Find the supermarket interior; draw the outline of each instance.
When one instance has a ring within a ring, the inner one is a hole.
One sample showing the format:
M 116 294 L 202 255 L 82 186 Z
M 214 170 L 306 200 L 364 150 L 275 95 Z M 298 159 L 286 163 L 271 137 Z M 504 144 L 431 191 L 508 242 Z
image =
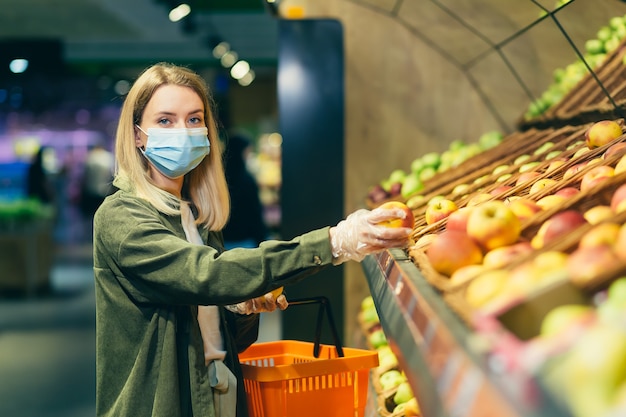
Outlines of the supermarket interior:
M 323 269 L 283 290 L 293 305 L 284 311 L 262 313 L 258 341 L 240 355 L 250 417 L 340 416 L 344 417 L 624 417 L 626 409 L 626 0 L 155 0 L 0 0 L 0 417 L 79 417 L 96 415 L 96 294 L 94 282 L 93 217 L 105 195 L 112 193 L 118 121 L 126 95 L 143 70 L 160 61 L 189 67 L 206 81 L 214 103 L 219 139 L 227 150 L 240 145 L 245 169 L 254 179 L 253 203 L 235 205 L 237 189 L 231 187 L 233 224 L 260 217 L 262 238 L 224 229 L 226 248 L 257 246 L 260 240 L 290 240 L 313 229 L 336 225 L 354 211 L 389 206 L 404 210 L 405 218 L 387 226 L 412 228 L 408 246 L 378 251 L 361 260 Z

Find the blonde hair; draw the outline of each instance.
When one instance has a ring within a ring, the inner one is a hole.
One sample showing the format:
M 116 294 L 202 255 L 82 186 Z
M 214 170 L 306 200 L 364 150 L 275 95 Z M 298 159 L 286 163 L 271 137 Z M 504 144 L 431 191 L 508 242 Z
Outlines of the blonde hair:
M 230 199 L 223 168 L 222 155 L 223 150 L 217 132 L 217 124 L 213 113 L 214 103 L 205 82 L 199 75 L 187 68 L 165 63 L 158 63 L 146 69 L 137 79 L 128 93 L 122 107 L 116 134 L 116 181 L 127 184 L 140 197 L 145 199 L 161 212 L 171 215 L 180 214 L 180 200 L 157 187 L 150 178 L 148 164 L 145 158 L 135 144 L 135 125 L 140 123 L 145 109 L 157 88 L 163 85 L 175 85 L 189 87 L 197 93 L 204 105 L 204 113 L 210 145 L 210 152 L 197 167 L 185 176 L 182 196 L 188 196 L 197 210 L 196 223 L 210 230 L 221 230 L 227 222 L 230 209 Z

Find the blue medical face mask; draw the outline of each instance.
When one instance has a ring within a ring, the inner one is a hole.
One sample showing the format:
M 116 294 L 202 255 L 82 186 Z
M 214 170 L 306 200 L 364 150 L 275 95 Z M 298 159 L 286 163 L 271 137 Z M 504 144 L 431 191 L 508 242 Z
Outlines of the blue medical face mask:
M 206 127 L 194 128 L 148 128 L 146 133 L 138 126 L 136 127 L 148 136 L 145 150 L 141 150 L 145 157 L 164 175 L 170 178 L 176 178 L 185 175 L 199 165 L 202 160 L 210 153 L 210 144 L 208 138 L 208 130 Z

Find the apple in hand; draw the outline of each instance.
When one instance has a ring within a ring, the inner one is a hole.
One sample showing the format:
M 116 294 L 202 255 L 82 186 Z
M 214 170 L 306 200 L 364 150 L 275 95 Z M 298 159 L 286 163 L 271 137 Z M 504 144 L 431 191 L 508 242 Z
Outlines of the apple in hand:
M 521 232 L 521 222 L 514 212 L 503 202 L 498 200 L 494 200 L 485 202 L 475 207 L 470 214 L 467 226 L 467 234 L 478 243 L 486 251 L 502 246 L 510 245 L 518 240 Z
M 398 209 L 402 210 L 405 214 L 404 218 L 398 218 L 385 220 L 378 223 L 380 225 L 387 227 L 393 227 L 391 228 L 400 227 L 413 228 L 415 220 L 414 215 L 411 209 L 405 204 L 401 202 L 397 201 L 389 201 L 379 206 L 379 208 L 384 209 Z
M 454 201 L 444 198 L 432 204 L 428 205 L 425 211 L 425 220 L 428 225 L 435 223 L 447 217 L 452 213 L 459 209 Z
M 605 145 L 622 135 L 622 130 L 620 126 L 616 121 L 610 120 L 603 120 L 595 123 L 585 132 L 585 143 L 589 149 L 593 149 Z
M 458 269 L 467 265 L 480 264 L 484 258 L 481 250 L 477 243 L 464 232 L 453 230 L 446 230 L 441 233 L 431 242 L 426 251 L 427 258 L 434 270 L 446 276 L 450 276 Z
M 531 244 L 535 249 L 539 249 L 556 239 L 564 236 L 587 222 L 582 213 L 575 210 L 565 210 L 554 215 L 545 221 L 539 228 L 535 236 L 531 239 Z
M 580 187 L 580 191 L 584 192 L 584 191 L 588 190 L 597 186 L 614 175 L 614 168 L 606 165 L 600 165 L 592 168 L 584 174 L 581 180 Z

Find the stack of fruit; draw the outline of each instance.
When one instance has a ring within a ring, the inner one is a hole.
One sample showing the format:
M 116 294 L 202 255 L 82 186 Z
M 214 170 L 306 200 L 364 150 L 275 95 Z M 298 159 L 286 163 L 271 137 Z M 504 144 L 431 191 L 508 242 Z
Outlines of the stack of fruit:
M 580 111 L 580 103 L 572 96 L 581 91 L 581 84 L 588 84 L 596 90 L 602 92 L 596 80 L 591 77 L 585 63 L 580 59 L 564 67 L 554 70 L 552 82 L 541 96 L 530 104 L 524 116 L 525 121 L 534 119 L 540 116 L 553 117 L 557 106 L 572 101 L 571 105 Z M 626 16 L 617 16 L 610 19 L 609 23 L 598 30 L 596 37 L 585 42 L 585 51 L 584 58 L 586 62 L 594 71 L 599 72 L 602 65 L 607 65 L 612 58 L 619 65 L 624 56 L 619 50 L 620 45 L 626 36 Z M 620 73 L 620 68 L 615 68 L 599 77 L 604 84 L 619 71 Z
M 471 309 L 482 308 L 491 303 L 501 304 L 523 296 L 538 287 L 568 276 L 580 286 L 588 286 L 598 274 L 598 263 L 584 261 L 583 251 L 574 251 L 583 231 L 602 237 L 609 227 L 598 223 L 620 222 L 626 203 L 622 203 L 626 188 L 621 186 L 626 175 L 626 149 L 620 125 L 614 121 L 603 121 L 592 125 L 584 131 L 584 152 L 577 151 L 562 164 L 516 185 L 494 193 L 478 192 L 458 204 L 452 199 L 442 198 L 427 207 L 424 215 L 427 225 L 413 232 L 419 237 L 409 252 L 427 278 L 441 289 L 461 296 Z M 588 237 L 582 242 L 591 242 L 599 238 Z M 607 272 L 611 263 L 601 263 Z M 563 268 L 571 263 L 571 273 Z M 594 249 L 594 255 L 600 254 L 600 249 Z M 609 255 L 597 259 L 609 260 Z M 585 267 L 575 267 L 582 262 Z
M 397 358 L 389 346 L 385 335 L 380 324 L 372 296 L 367 296 L 362 300 L 358 318 L 359 323 L 370 348 L 378 351 L 379 361 L 379 366 L 372 370 L 372 380 L 377 396 L 378 411 L 381 416 L 398 417 L 417 417 L 421 416 L 418 403 L 404 372 L 400 369 Z
M 436 175 L 447 171 L 451 168 L 456 167 L 470 158 L 496 146 L 502 141 L 503 135 L 496 131 L 489 131 L 480 136 L 477 142 L 468 144 L 459 140 L 453 141 L 447 150 L 441 153 L 433 152 L 427 153 L 413 160 L 408 172 L 402 169 L 394 169 L 387 178 L 370 188 L 367 198 L 369 205 L 373 207 L 386 200 L 397 199 L 407 200 L 423 191 L 426 183 Z

